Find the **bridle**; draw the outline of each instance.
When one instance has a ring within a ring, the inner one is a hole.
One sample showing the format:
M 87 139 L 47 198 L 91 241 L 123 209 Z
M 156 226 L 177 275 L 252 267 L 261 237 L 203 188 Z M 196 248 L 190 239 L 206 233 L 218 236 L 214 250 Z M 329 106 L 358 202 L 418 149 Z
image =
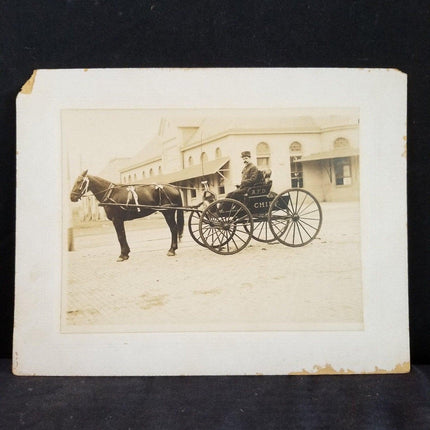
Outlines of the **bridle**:
M 71 191 L 71 195 L 77 196 L 78 200 L 85 196 L 88 193 L 90 180 L 88 176 L 84 176 L 83 178 L 82 176 L 82 182 L 79 187 L 79 191 Z M 97 192 L 92 191 L 92 193 L 96 196 L 105 193 L 105 195 L 102 199 L 102 201 L 106 200 L 111 192 L 115 186 L 113 183 L 110 183 L 109 187 Z
M 82 196 L 88 192 L 89 182 L 90 182 L 88 177 L 86 176 L 84 176 L 82 182 L 79 187 L 79 191 L 72 191 L 71 194 L 77 196 L 79 200 L 80 198 L 81 200 Z

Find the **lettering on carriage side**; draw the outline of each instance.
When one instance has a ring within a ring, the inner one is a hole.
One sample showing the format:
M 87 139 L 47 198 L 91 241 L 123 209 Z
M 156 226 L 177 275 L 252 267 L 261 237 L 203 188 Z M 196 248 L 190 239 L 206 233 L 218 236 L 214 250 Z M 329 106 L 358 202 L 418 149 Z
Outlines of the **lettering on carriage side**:
M 267 201 L 263 201 L 259 202 L 255 202 L 253 205 L 253 206 L 255 209 L 262 208 L 267 208 L 269 206 L 269 202 Z

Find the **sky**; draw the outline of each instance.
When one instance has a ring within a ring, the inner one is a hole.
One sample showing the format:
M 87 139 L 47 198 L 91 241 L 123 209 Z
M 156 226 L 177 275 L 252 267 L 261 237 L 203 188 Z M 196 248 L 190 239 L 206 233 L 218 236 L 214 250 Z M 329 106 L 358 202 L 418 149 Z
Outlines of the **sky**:
M 143 110 L 117 110 L 99 109 L 95 110 L 81 109 L 79 110 L 62 110 L 62 140 L 64 151 L 69 160 L 70 176 L 75 177 L 84 169 L 88 169 L 90 173 L 97 175 L 108 163 L 112 158 L 134 156 L 152 138 L 157 134 L 162 112 Z

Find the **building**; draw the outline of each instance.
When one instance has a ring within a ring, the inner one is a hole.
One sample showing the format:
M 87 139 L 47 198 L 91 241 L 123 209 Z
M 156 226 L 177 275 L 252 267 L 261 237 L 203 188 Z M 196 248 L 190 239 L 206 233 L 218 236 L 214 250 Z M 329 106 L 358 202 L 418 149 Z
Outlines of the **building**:
M 232 117 L 218 115 L 211 117 L 189 118 L 165 117 L 160 120 L 158 132 L 128 164 L 120 169 L 120 181 L 124 184 L 171 183 L 183 187 L 185 205 L 193 205 L 201 201 L 202 181 L 206 180 L 213 191 L 222 197 L 240 183 L 242 166 L 241 151 L 250 150 L 254 163 L 260 168 L 270 168 L 272 172 L 273 190 L 278 191 L 294 187 L 302 187 L 311 192 L 319 201 L 351 201 L 359 199 L 360 182 L 359 167 L 359 122 L 357 110 L 346 110 L 340 114 L 308 115 L 284 116 L 275 117 L 267 113 L 252 117 L 248 116 Z

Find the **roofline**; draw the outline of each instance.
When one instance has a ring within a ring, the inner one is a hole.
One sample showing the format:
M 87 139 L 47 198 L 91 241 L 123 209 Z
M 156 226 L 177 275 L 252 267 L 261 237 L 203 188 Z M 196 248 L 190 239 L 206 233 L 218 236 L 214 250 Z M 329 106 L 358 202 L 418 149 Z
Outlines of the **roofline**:
M 119 170 L 120 173 L 124 173 L 130 170 L 134 169 L 138 167 L 143 167 L 149 164 L 159 160 L 162 160 L 162 156 L 160 155 L 161 156 L 154 157 L 148 160 L 134 164 L 128 166 Z
M 319 134 L 323 132 L 327 132 L 340 130 L 353 129 L 357 129 L 359 124 L 352 124 L 350 125 L 345 125 L 323 128 L 311 131 L 312 130 L 301 130 L 297 129 L 293 130 L 278 130 L 256 129 L 252 130 L 236 129 L 228 130 L 217 134 L 203 140 L 199 142 L 195 142 L 191 144 L 181 146 L 180 151 L 184 152 L 189 149 L 192 149 L 201 145 L 213 142 L 227 136 L 234 135 L 244 135 L 267 134 L 272 134 L 270 135 L 279 134 Z

